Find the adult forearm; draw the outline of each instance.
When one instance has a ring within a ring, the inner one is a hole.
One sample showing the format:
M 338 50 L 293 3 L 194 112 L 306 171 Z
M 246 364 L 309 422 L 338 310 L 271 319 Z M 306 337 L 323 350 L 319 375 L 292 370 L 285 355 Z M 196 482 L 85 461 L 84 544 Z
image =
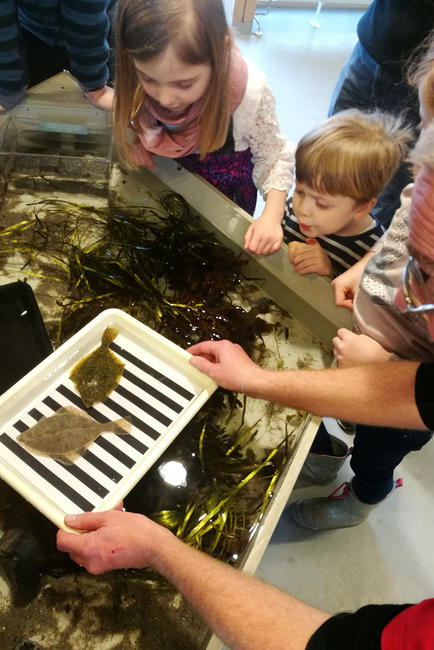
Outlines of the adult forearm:
M 414 399 L 414 388 L 416 371 L 419 364 L 415 362 L 397 362 L 372 364 L 344 369 L 269 371 L 256 367 L 249 375 L 245 384 L 245 392 L 250 396 L 271 401 L 275 401 L 322 416 L 329 416 L 365 424 L 425 429 Z
M 165 543 L 156 549 L 152 562 L 153 567 L 175 585 L 180 592 L 189 600 L 211 629 L 233 650 L 265 650 L 304 650 L 308 641 L 314 632 L 330 615 L 304 604 L 285 593 L 263 582 L 189 547 L 172 535 Z
M 57 532 L 57 546 L 60 551 L 68 552 L 72 560 L 86 568 L 90 573 L 97 574 L 113 569 L 151 567 L 171 582 L 192 604 L 212 630 L 233 650 L 304 650 L 307 642 L 315 631 L 329 615 L 304 604 L 285 593 L 205 554 L 188 546 L 168 530 L 140 514 L 125 512 L 118 509 L 106 512 L 65 516 L 65 524 L 84 533 L 80 535 L 62 530 Z

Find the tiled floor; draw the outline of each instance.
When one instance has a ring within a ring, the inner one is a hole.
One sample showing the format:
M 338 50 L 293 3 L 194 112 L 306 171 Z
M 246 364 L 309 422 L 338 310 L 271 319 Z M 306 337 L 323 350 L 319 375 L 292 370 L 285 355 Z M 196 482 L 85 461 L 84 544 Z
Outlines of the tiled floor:
M 404 486 L 374 510 L 368 521 L 358 527 L 313 534 L 296 526 L 284 512 L 257 571 L 258 576 L 311 604 L 331 612 L 354 609 L 368 602 L 412 602 L 434 595 L 433 522 L 434 498 L 431 474 L 434 463 L 434 443 L 429 443 L 422 451 L 406 456 L 396 475 L 404 478 Z M 356 26 L 361 11 L 325 9 L 321 12 L 321 29 L 313 29 L 309 23 L 314 11 L 295 9 L 273 9 L 269 15 L 259 17 L 263 37 L 237 35 L 237 40 L 244 54 L 265 71 L 276 96 L 278 115 L 283 132 L 294 141 L 326 116 L 330 95 L 340 69 L 356 40 Z M 312 495 L 326 495 L 352 474 L 347 463 L 341 471 L 336 481 L 327 487 L 306 486 L 299 479 L 290 500 Z M 329 427 L 337 432 L 336 424 L 329 420 Z M 342 437 L 351 440 L 342 433 L 338 433 Z

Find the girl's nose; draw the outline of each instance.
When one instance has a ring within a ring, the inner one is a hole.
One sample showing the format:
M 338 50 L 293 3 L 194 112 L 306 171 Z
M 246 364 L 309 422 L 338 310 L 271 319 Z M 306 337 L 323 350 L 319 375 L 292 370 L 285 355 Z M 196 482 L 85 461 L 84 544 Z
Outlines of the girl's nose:
M 158 93 L 157 100 L 160 105 L 166 108 L 171 108 L 175 106 L 175 99 L 173 91 L 170 87 L 162 86 L 158 89 Z

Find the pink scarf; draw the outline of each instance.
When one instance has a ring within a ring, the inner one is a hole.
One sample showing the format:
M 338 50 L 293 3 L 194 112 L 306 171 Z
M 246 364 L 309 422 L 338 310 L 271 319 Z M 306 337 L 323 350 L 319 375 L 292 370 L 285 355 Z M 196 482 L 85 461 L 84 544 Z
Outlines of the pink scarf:
M 187 155 L 198 151 L 200 142 L 200 131 L 198 120 L 202 105 L 202 98 L 191 105 L 181 117 L 168 110 L 164 110 L 146 95 L 137 115 L 137 119 L 141 129 L 137 134 L 139 141 L 134 146 L 134 156 L 136 164 L 155 168 L 154 160 L 154 154 L 158 154 L 166 157 L 175 158 Z M 247 83 L 247 65 L 238 48 L 235 44 L 231 52 L 231 58 L 229 74 L 229 104 L 231 115 L 240 103 L 244 95 Z M 170 132 L 163 124 L 178 125 L 187 125 L 181 132 Z M 144 117 L 146 111 L 151 115 L 152 125 L 146 127 Z

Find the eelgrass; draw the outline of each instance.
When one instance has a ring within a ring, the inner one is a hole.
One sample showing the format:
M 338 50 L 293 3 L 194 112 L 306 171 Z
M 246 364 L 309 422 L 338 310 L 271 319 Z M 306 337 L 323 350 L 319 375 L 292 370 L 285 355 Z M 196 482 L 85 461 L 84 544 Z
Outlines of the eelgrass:
M 242 431 L 236 445 L 232 445 L 231 437 L 208 420 L 203 423 L 198 415 L 159 460 L 157 464 L 139 483 L 125 500 L 126 508 L 141 511 L 172 530 L 180 539 L 230 563 L 237 564 L 243 552 L 261 524 L 265 511 L 292 450 L 291 436 L 285 431 L 282 441 L 278 446 L 263 453 L 260 458 L 251 453 L 245 454 L 243 449 L 257 426 L 249 427 Z M 158 469 L 174 459 L 186 469 L 187 485 L 183 487 L 166 485 Z
M 29 206 L 32 215 L 0 231 L 0 259 L 18 255 L 19 261 L 7 263 L 5 270 L 29 278 L 38 278 L 65 283 L 64 296 L 60 294 L 57 343 L 63 342 L 104 308 L 116 305 L 184 347 L 201 339 L 231 338 L 244 344 L 256 338 L 251 326 L 258 312 L 246 319 L 246 311 L 233 303 L 229 295 L 241 285 L 243 261 L 201 227 L 199 218 L 192 215 L 185 201 L 178 194 L 168 193 L 161 197 L 161 210 L 148 207 L 97 209 L 70 202 L 55 200 L 42 201 Z
M 182 197 L 172 192 L 161 195 L 161 207 L 95 208 L 67 201 L 49 200 L 30 204 L 28 216 L 0 231 L 0 257 L 7 272 L 57 283 L 64 289 L 57 301 L 57 343 L 67 339 L 102 310 L 111 307 L 121 308 L 183 347 L 199 340 L 226 338 L 238 342 L 251 353 L 254 347 L 263 345 L 260 334 L 270 327 L 258 316 L 268 310 L 268 302 L 262 299 L 247 311 L 234 303 L 231 296 L 246 291 L 246 280 L 242 273 L 244 262 L 203 228 Z M 291 451 L 287 432 L 282 431 L 282 443 L 258 457 L 244 451 L 257 433 L 259 421 L 249 426 L 245 424 L 246 397 L 240 402 L 236 394 L 227 393 L 225 398 L 228 414 L 225 425 L 217 426 L 216 422 L 223 406 L 222 391 L 218 391 L 215 398 L 206 405 L 165 453 L 158 464 L 169 458 L 178 458 L 188 465 L 189 488 L 173 490 L 162 484 L 156 468 L 152 469 L 127 498 L 133 505 L 128 507 L 144 512 L 167 526 L 188 543 L 234 563 L 258 527 Z M 235 416 L 240 425 L 229 436 L 226 430 Z M 276 331 L 272 328 L 280 366 L 282 362 L 278 347 Z

